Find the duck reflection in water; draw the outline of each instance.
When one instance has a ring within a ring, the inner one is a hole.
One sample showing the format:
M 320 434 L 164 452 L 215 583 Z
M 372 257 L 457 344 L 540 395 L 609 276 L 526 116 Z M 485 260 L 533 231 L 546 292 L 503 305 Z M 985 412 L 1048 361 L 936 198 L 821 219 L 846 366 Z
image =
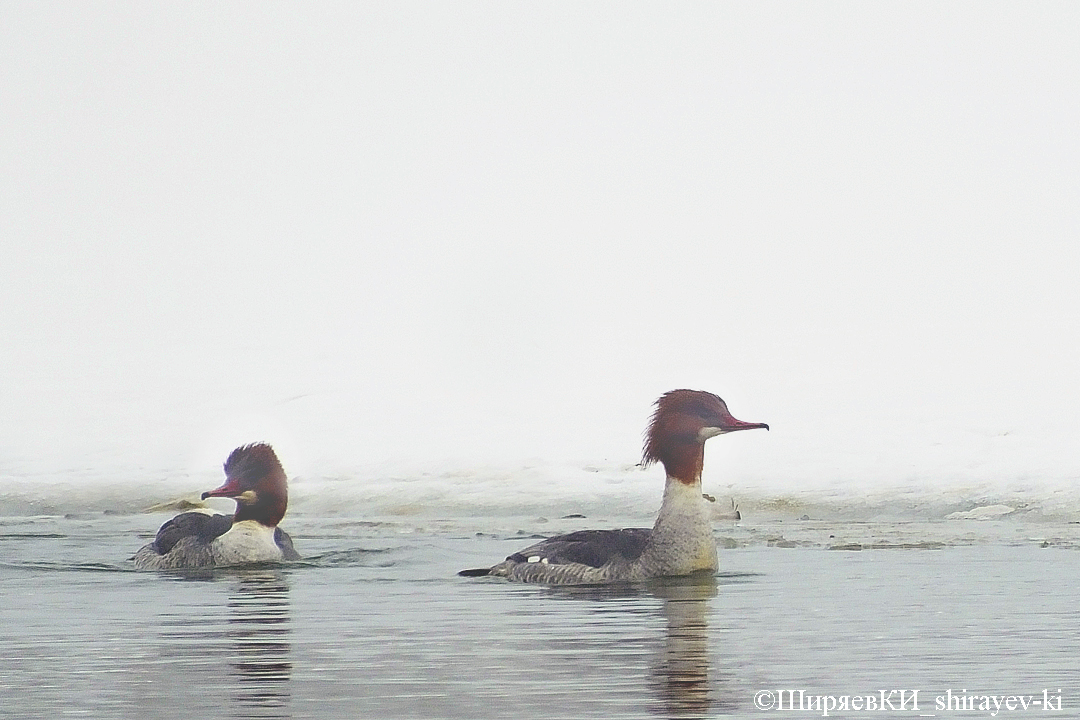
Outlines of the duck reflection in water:
M 663 717 L 680 718 L 712 717 L 717 712 L 730 710 L 735 706 L 731 701 L 714 696 L 710 671 L 708 617 L 708 600 L 717 595 L 717 577 L 710 575 L 676 578 L 650 583 L 651 593 L 663 600 L 662 612 L 666 622 L 666 631 L 663 645 L 651 663 L 650 683 L 655 699 L 652 712 Z
M 237 586 L 229 596 L 228 635 L 232 639 L 235 654 L 231 663 L 232 675 L 236 681 L 232 693 L 234 717 L 289 719 L 290 683 L 291 676 L 290 645 L 289 586 L 284 576 L 278 569 L 244 570 L 239 576 Z
M 709 600 L 717 595 L 719 578 L 710 571 L 687 576 L 655 579 L 643 584 L 553 587 L 548 590 L 553 597 L 594 600 L 603 602 L 621 599 L 638 600 L 653 597 L 661 600 L 660 613 L 665 621 L 665 630 L 661 644 L 649 660 L 648 683 L 652 697 L 648 710 L 652 715 L 670 718 L 711 718 L 737 709 L 737 703 L 716 688 L 718 680 L 712 676 L 710 659 Z M 641 607 L 637 602 L 626 607 Z

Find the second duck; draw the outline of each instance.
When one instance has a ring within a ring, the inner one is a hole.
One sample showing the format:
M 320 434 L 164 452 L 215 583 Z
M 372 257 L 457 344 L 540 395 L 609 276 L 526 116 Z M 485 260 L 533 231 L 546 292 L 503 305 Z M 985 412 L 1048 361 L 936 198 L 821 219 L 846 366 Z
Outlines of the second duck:
M 758 428 L 769 429 L 768 424 L 743 422 L 734 418 L 721 398 L 709 392 L 680 389 L 668 392 L 658 399 L 646 436 L 643 458 L 645 467 L 657 461 L 664 466 L 667 478 L 661 507 L 654 527 L 611 530 L 586 530 L 549 538 L 512 555 L 493 567 L 460 571 L 461 576 L 499 576 L 515 581 L 564 585 L 643 581 L 654 577 L 687 575 L 698 572 L 718 570 L 718 558 L 710 520 L 710 507 L 702 495 L 701 484 L 705 441 L 712 437 L 731 432 Z

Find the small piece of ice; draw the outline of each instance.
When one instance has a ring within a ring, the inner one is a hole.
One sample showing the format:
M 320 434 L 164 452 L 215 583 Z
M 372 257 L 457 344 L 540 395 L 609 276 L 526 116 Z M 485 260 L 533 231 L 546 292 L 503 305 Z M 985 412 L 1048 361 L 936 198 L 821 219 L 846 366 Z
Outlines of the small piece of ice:
M 978 507 L 968 511 L 955 512 L 946 516 L 945 519 L 955 520 L 956 519 L 967 519 L 982 520 L 995 519 L 1014 512 L 1016 509 L 1006 505 L 995 505 Z

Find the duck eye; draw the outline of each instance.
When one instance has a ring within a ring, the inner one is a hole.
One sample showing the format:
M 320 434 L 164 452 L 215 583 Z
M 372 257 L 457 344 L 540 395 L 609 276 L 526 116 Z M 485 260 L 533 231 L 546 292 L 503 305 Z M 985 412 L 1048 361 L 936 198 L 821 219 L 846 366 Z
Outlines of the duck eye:
M 703 420 L 708 421 L 716 417 L 716 413 L 713 409 L 704 407 L 699 407 L 695 409 L 693 414 L 697 417 Z

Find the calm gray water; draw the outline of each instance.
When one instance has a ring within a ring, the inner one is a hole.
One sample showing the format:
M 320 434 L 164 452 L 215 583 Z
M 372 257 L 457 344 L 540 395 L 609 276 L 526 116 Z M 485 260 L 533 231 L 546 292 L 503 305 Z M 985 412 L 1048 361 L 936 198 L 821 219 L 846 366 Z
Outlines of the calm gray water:
M 221 571 L 194 576 L 133 572 L 124 561 L 156 528 L 159 516 L 0 518 L 0 649 L 0 715 L 15 718 L 654 718 L 821 718 L 818 709 L 758 709 L 775 692 L 790 690 L 810 695 L 877 696 L 884 690 L 918 691 L 918 706 L 829 713 L 829 717 L 993 717 L 993 710 L 935 708 L 938 696 L 1021 696 L 1042 701 L 1046 689 L 1052 709 L 999 710 L 997 717 L 1080 717 L 1080 670 L 1078 664 L 1080 566 L 1074 525 L 832 523 L 761 527 L 751 523 L 719 533 L 722 574 L 636 587 L 557 589 L 457 578 L 454 571 L 504 557 L 529 539 L 445 532 L 395 532 L 372 524 L 306 519 L 288 525 L 307 561 L 286 567 Z

